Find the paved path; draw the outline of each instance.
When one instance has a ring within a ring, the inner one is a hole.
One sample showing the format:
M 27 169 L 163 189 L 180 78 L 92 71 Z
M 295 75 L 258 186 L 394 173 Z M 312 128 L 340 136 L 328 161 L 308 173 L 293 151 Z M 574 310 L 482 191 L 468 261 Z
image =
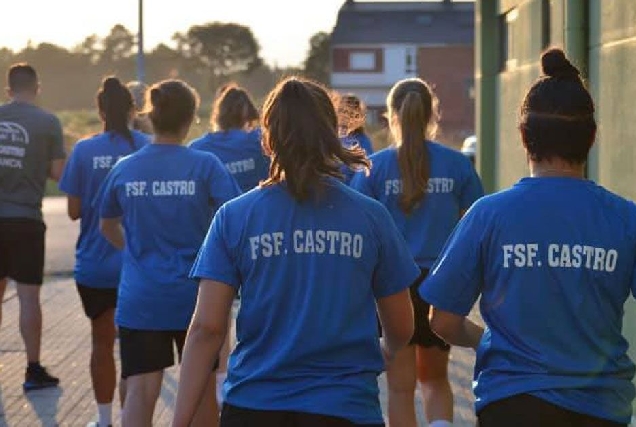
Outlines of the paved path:
M 18 306 L 13 288 L 8 289 L 3 305 L 3 323 L 0 332 L 0 426 L 83 426 L 94 417 L 95 411 L 88 372 L 88 361 L 90 350 L 89 325 L 82 312 L 80 302 L 68 273 L 72 272 L 74 243 L 77 235 L 77 225 L 66 219 L 64 199 L 53 198 L 45 201 L 44 210 L 48 227 L 47 238 L 47 259 L 46 266 L 47 278 L 42 295 L 44 319 L 43 362 L 53 373 L 61 378 L 61 388 L 32 392 L 25 396 L 21 388 L 24 366 L 24 351 L 17 324 Z M 453 349 L 450 369 L 455 397 L 455 426 L 474 426 L 472 410 L 473 399 L 470 384 L 472 374 L 473 356 L 469 350 Z M 178 380 L 178 370 L 174 368 L 167 371 L 155 416 L 155 426 L 169 426 Z M 421 426 L 425 426 L 420 402 L 417 415 Z M 381 377 L 383 405 L 386 400 L 384 379 Z M 115 420 L 120 412 L 115 407 Z

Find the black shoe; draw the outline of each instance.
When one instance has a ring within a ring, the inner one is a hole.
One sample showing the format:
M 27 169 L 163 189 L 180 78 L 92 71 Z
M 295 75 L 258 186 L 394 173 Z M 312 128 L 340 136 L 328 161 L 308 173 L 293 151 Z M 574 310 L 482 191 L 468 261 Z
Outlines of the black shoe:
M 42 389 L 54 387 L 58 386 L 59 382 L 59 379 L 50 375 L 43 366 L 39 366 L 34 368 L 27 368 L 25 376 L 25 381 L 23 384 L 23 388 L 25 392 Z

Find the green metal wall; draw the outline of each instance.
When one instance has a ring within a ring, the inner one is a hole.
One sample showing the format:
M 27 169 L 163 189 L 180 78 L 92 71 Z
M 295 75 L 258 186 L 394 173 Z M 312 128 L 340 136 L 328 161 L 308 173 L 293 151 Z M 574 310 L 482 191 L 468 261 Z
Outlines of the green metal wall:
M 636 200 L 636 13 L 636 2 L 632 0 L 615 0 L 611 1 L 589 0 L 589 78 L 590 88 L 597 107 L 598 135 L 594 156 L 589 168 L 591 177 L 605 187 L 630 199 Z M 624 321 L 624 331 L 630 342 L 630 356 L 636 361 L 636 303 L 631 299 L 626 305 L 626 315 Z M 634 407 L 636 412 L 636 401 Z
M 596 103 L 599 133 L 588 164 L 588 176 L 605 187 L 629 199 L 636 200 L 636 0 L 551 0 L 549 4 L 550 12 L 550 44 L 563 47 L 570 58 L 583 72 Z M 480 143 L 478 165 L 487 190 L 492 191 L 507 187 L 528 172 L 517 128 L 518 109 L 525 91 L 538 75 L 538 62 L 542 49 L 542 0 L 477 0 L 476 8 L 477 117 L 477 134 Z M 501 16 L 513 8 L 517 10 L 515 35 L 513 39 L 518 64 L 501 72 L 497 61 L 500 56 L 501 32 L 499 24 Z M 626 305 L 624 331 L 630 342 L 630 354 L 636 361 L 636 303 L 631 299 Z

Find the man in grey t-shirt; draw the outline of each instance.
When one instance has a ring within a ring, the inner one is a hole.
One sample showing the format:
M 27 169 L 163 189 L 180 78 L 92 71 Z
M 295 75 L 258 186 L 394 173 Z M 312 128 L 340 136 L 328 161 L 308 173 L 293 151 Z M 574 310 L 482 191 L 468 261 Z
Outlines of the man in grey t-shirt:
M 58 118 L 36 106 L 35 102 L 39 89 L 37 74 L 31 66 L 22 63 L 11 66 L 7 75 L 8 85 L 7 92 L 12 101 L 0 107 L 0 299 L 4 294 L 8 278 L 16 281 L 20 307 L 20 331 L 26 348 L 27 366 L 23 387 L 25 391 L 57 386 L 59 380 L 49 374 L 40 363 L 40 353 L 42 326 L 42 317 L 40 301 L 40 289 L 43 281 L 45 225 L 42 218 L 41 208 L 47 176 L 58 182 L 63 170 L 65 157 L 62 128 Z

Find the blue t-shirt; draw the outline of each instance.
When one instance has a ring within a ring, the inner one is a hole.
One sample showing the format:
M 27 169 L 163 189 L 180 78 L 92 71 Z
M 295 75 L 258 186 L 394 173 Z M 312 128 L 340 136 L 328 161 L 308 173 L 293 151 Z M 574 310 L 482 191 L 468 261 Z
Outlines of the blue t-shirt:
M 269 158 L 263 154 L 261 146 L 261 135 L 260 131 L 247 132 L 243 130 L 234 129 L 226 131 L 211 132 L 193 141 L 188 145 L 192 148 L 213 153 L 222 161 L 236 180 L 242 191 L 248 191 L 257 186 L 260 181 L 268 177 L 270 162 Z
M 223 203 L 241 194 L 237 184 L 216 156 L 182 146 L 153 143 L 122 159 L 113 167 L 102 188 L 100 214 L 102 218 L 121 217 L 126 237 L 116 313 L 116 323 L 123 327 L 145 330 L 186 330 L 193 312 L 198 289 L 196 281 L 187 277 L 215 212 Z
M 366 152 L 367 156 L 371 156 L 374 152 L 373 147 L 371 141 L 367 135 L 361 132 L 354 132 L 341 139 L 344 146 L 350 147 L 357 144 Z
M 430 176 L 424 201 L 407 216 L 399 206 L 399 200 L 402 190 L 402 181 L 398 162 L 397 149 L 393 147 L 382 150 L 371 156 L 372 168 L 368 176 L 361 172 L 355 175 L 350 185 L 359 191 L 379 201 L 386 206 L 400 231 L 408 243 L 418 265 L 423 268 L 430 268 L 435 261 L 448 237 L 457 223 L 463 211 L 467 210 L 479 197 L 483 196 L 483 188 L 481 182 L 469 160 L 459 152 L 434 142 L 424 142 L 428 150 L 430 162 Z
M 405 290 L 420 274 L 403 239 L 392 224 L 385 208 L 375 201 L 361 195 L 335 179 L 330 179 L 319 201 L 296 202 L 283 184 L 253 190 L 223 206 L 215 217 L 192 272 L 193 277 L 215 280 L 236 288 L 240 293 L 241 301 L 237 321 L 237 346 L 230 357 L 225 387 L 226 399 L 230 404 L 253 409 L 298 411 L 343 417 L 362 424 L 382 422 L 377 376 L 384 368 L 379 346 L 375 300 Z
M 589 181 L 570 178 L 525 178 L 510 189 L 481 199 L 468 212 L 450 238 L 436 265 L 420 289 L 421 297 L 439 309 L 461 315 L 467 314 L 479 296 L 481 313 L 487 327 L 477 352 L 474 387 L 477 412 L 492 402 L 521 393 L 528 393 L 573 411 L 626 424 L 630 421 L 634 387 L 631 381 L 634 375 L 634 366 L 627 354 L 628 343 L 622 335 L 623 307 L 630 293 L 636 294 L 636 206 Z
M 130 154 L 150 142 L 150 137 L 140 132 L 132 131 L 133 142 L 118 133 L 106 132 L 77 142 L 68 160 L 59 183 L 60 190 L 71 196 L 81 199 L 80 233 L 76 246 L 76 259 L 73 276 L 78 283 L 88 287 L 103 288 L 113 288 L 118 286 L 121 267 L 121 253 L 112 246 L 103 236 L 99 230 L 99 220 L 98 207 L 93 203 L 101 186 L 109 171 L 119 158 Z

